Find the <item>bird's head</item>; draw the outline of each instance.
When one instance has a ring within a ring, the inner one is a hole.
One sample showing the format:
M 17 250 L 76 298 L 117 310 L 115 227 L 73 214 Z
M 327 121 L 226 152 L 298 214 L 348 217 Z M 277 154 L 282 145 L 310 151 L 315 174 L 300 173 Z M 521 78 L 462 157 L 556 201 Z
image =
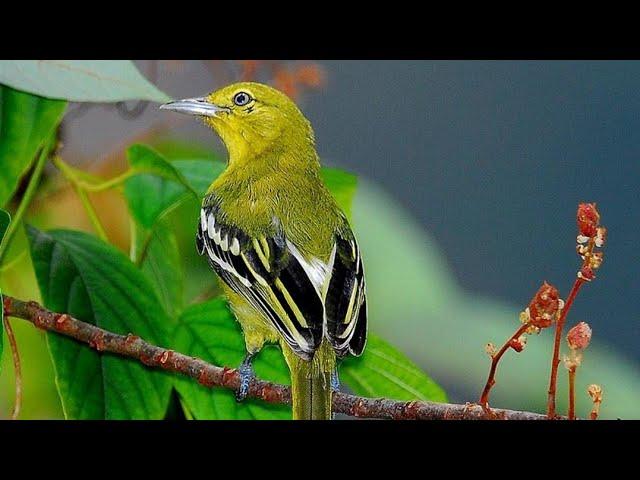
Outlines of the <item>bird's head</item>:
M 183 99 L 164 104 L 159 108 L 201 117 L 207 125 L 217 132 L 228 149 L 230 162 L 237 161 L 241 162 L 248 161 L 270 151 L 277 153 L 290 149 L 303 150 L 313 148 L 314 138 L 311 125 L 291 99 L 283 93 L 269 86 L 253 82 L 241 82 L 226 86 L 203 97 Z

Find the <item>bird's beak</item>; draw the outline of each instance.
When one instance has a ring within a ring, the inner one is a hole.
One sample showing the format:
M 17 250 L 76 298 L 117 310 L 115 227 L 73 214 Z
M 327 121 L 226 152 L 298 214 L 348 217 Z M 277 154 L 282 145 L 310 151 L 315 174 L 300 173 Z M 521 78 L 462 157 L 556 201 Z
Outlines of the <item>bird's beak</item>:
M 216 117 L 219 112 L 230 112 L 228 108 L 216 105 L 209 102 L 204 98 L 189 98 L 180 100 L 169 102 L 162 105 L 158 108 L 173 111 L 184 114 L 195 115 L 210 117 Z

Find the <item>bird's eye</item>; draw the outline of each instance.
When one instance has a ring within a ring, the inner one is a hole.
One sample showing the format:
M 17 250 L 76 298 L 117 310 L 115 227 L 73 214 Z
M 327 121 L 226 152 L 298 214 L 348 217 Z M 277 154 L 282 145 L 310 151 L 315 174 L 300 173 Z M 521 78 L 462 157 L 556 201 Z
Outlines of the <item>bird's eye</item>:
M 249 94 L 245 92 L 239 92 L 234 95 L 233 101 L 235 105 L 240 106 L 244 106 L 248 104 L 251 100 L 251 98 Z

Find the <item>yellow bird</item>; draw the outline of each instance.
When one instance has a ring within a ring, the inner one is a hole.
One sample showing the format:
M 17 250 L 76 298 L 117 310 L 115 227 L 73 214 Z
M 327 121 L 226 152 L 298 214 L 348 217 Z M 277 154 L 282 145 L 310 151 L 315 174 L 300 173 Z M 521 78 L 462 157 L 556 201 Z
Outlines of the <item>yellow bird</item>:
M 221 137 L 229 153 L 227 168 L 211 185 L 202 203 L 197 234 L 197 248 L 220 278 L 232 309 L 242 328 L 248 353 L 240 367 L 241 385 L 236 397 L 244 399 L 253 373 L 250 361 L 266 342 L 279 342 L 291 373 L 293 412 L 293 419 L 331 419 L 332 390 L 337 387 L 336 361 L 348 354 L 360 355 L 365 347 L 367 327 L 366 288 L 362 259 L 358 245 L 347 219 L 323 183 L 312 127 L 293 101 L 280 91 L 260 83 L 244 82 L 230 85 L 201 98 L 193 98 L 167 103 L 159 108 L 198 116 Z

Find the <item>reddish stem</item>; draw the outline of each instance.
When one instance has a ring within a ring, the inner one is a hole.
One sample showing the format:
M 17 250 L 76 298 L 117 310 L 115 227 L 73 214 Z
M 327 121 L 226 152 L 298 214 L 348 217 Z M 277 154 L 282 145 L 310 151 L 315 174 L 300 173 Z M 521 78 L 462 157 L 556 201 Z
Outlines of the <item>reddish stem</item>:
M 15 375 L 15 403 L 11 418 L 15 421 L 20 413 L 22 401 L 22 379 L 20 358 L 14 333 L 7 317 L 4 317 L 3 321 L 11 349 Z
M 556 392 L 558 368 L 560 361 L 560 346 L 564 324 L 568 313 L 581 287 L 586 281 L 581 278 L 577 278 L 566 301 L 563 309 L 557 321 L 556 326 L 552 364 L 548 394 L 547 417 L 554 418 L 556 414 Z
M 495 376 L 498 364 L 501 358 L 510 347 L 511 340 L 516 340 L 530 327 L 530 323 L 525 323 L 509 338 L 498 352 L 494 355 L 492 355 L 491 367 L 489 373 L 488 378 L 478 403 L 486 410 L 488 410 L 488 403 L 490 391 L 495 384 Z
M 577 367 L 573 366 L 569 368 L 569 399 L 568 416 L 569 420 L 576 420 L 575 411 L 575 386 L 576 368 Z

